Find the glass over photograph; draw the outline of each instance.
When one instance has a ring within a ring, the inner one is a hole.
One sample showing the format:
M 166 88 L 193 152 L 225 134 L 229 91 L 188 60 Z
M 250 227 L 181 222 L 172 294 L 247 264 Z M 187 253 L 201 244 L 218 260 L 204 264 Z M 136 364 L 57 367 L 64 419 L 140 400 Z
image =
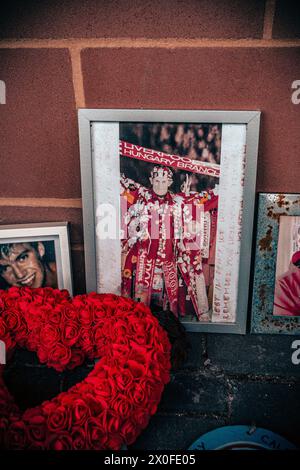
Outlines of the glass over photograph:
M 159 124 L 128 123 L 120 125 L 120 166 L 122 234 L 122 295 L 133 297 L 153 307 L 169 308 L 174 314 L 183 317 L 209 320 L 213 302 L 216 238 L 221 147 L 221 126 L 209 124 Z
M 48 287 L 57 288 L 58 286 L 56 261 L 54 241 L 46 241 L 32 241 L 20 242 L 0 243 L 0 289 L 7 289 L 12 286 L 37 288 L 42 287 Z
M 97 291 L 117 293 L 144 303 L 151 308 L 168 309 L 184 323 L 195 324 L 217 323 L 222 324 L 232 324 L 236 322 L 238 297 L 246 151 L 246 124 L 161 122 L 121 122 L 94 122 L 91 127 L 92 141 L 92 184 L 94 201 L 96 266 L 97 272 Z

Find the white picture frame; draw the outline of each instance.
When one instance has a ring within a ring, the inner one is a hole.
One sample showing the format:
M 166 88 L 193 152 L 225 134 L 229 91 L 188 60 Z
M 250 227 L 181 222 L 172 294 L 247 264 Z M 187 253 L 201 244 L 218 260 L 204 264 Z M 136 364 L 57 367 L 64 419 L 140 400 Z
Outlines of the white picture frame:
M 52 287 L 62 289 L 67 289 L 72 296 L 73 294 L 73 289 L 68 222 L 50 222 L 47 223 L 4 225 L 0 226 L 0 254 L 2 247 L 13 245 L 17 248 L 17 252 L 11 256 L 11 250 L 7 251 L 7 257 L 0 256 L 0 282 L 2 282 L 1 288 L 6 289 L 14 285 L 21 287 Z M 50 256 L 52 265 L 50 271 L 55 272 L 55 276 L 48 276 L 49 282 L 45 281 L 46 276 L 43 277 L 42 283 L 34 278 L 38 268 L 36 263 L 29 273 L 26 266 L 17 273 L 17 280 L 14 272 L 12 280 L 14 284 L 10 284 L 4 279 L 1 267 L 1 263 L 7 269 L 15 270 L 14 265 L 17 266 L 17 258 L 25 248 L 32 247 L 34 243 L 33 253 L 39 260 L 39 265 L 45 266 L 45 263 L 51 262 L 46 258 Z M 42 248 L 42 253 L 37 251 Z M 47 250 L 52 253 L 47 253 Z

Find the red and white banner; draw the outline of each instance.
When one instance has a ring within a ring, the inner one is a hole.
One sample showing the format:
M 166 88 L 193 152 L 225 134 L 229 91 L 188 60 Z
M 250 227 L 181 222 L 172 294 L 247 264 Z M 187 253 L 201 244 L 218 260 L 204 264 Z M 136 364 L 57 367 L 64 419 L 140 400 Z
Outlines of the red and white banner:
M 187 157 L 183 157 L 176 155 L 172 155 L 162 152 L 146 148 L 133 144 L 121 140 L 119 146 L 120 155 L 161 165 L 169 166 L 177 169 L 219 178 L 220 176 L 220 165 L 203 162 L 197 160 L 193 160 Z

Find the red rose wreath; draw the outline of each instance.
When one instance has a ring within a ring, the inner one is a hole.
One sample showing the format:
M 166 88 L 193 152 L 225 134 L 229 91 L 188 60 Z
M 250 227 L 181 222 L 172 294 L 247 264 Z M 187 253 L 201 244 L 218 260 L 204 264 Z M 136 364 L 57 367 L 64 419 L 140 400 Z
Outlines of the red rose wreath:
M 20 411 L 6 387 L 3 378 L 4 366 L 0 366 L 0 448 L 16 449 L 120 449 L 123 444 L 131 444 L 147 425 L 150 418 L 156 411 L 164 386 L 169 380 L 171 347 L 166 333 L 146 306 L 129 299 L 110 294 L 89 294 L 70 298 L 68 292 L 47 288 L 36 289 L 11 287 L 8 291 L 0 291 L 0 339 L 5 343 L 8 356 L 18 346 L 36 352 L 40 362 L 44 363 L 60 372 L 66 369 L 73 369 L 87 359 L 99 359 L 92 371 L 84 380 L 54 398 L 24 412 Z

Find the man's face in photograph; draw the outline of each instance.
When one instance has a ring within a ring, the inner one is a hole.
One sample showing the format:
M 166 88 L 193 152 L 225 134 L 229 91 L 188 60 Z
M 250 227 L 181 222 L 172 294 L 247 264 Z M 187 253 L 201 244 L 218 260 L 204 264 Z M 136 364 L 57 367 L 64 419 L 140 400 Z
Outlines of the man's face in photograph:
M 158 175 L 151 178 L 150 177 L 150 181 L 152 185 L 153 191 L 159 196 L 163 196 L 167 194 L 169 187 L 171 184 L 170 180 L 168 179 L 167 175 Z
M 0 276 L 6 281 L 9 286 L 37 288 L 42 286 L 45 278 L 45 268 L 42 259 L 45 253 L 45 249 L 43 244 L 39 242 L 36 249 L 29 243 L 13 243 L 8 251 L 1 250 L 1 244 L 0 247 Z

